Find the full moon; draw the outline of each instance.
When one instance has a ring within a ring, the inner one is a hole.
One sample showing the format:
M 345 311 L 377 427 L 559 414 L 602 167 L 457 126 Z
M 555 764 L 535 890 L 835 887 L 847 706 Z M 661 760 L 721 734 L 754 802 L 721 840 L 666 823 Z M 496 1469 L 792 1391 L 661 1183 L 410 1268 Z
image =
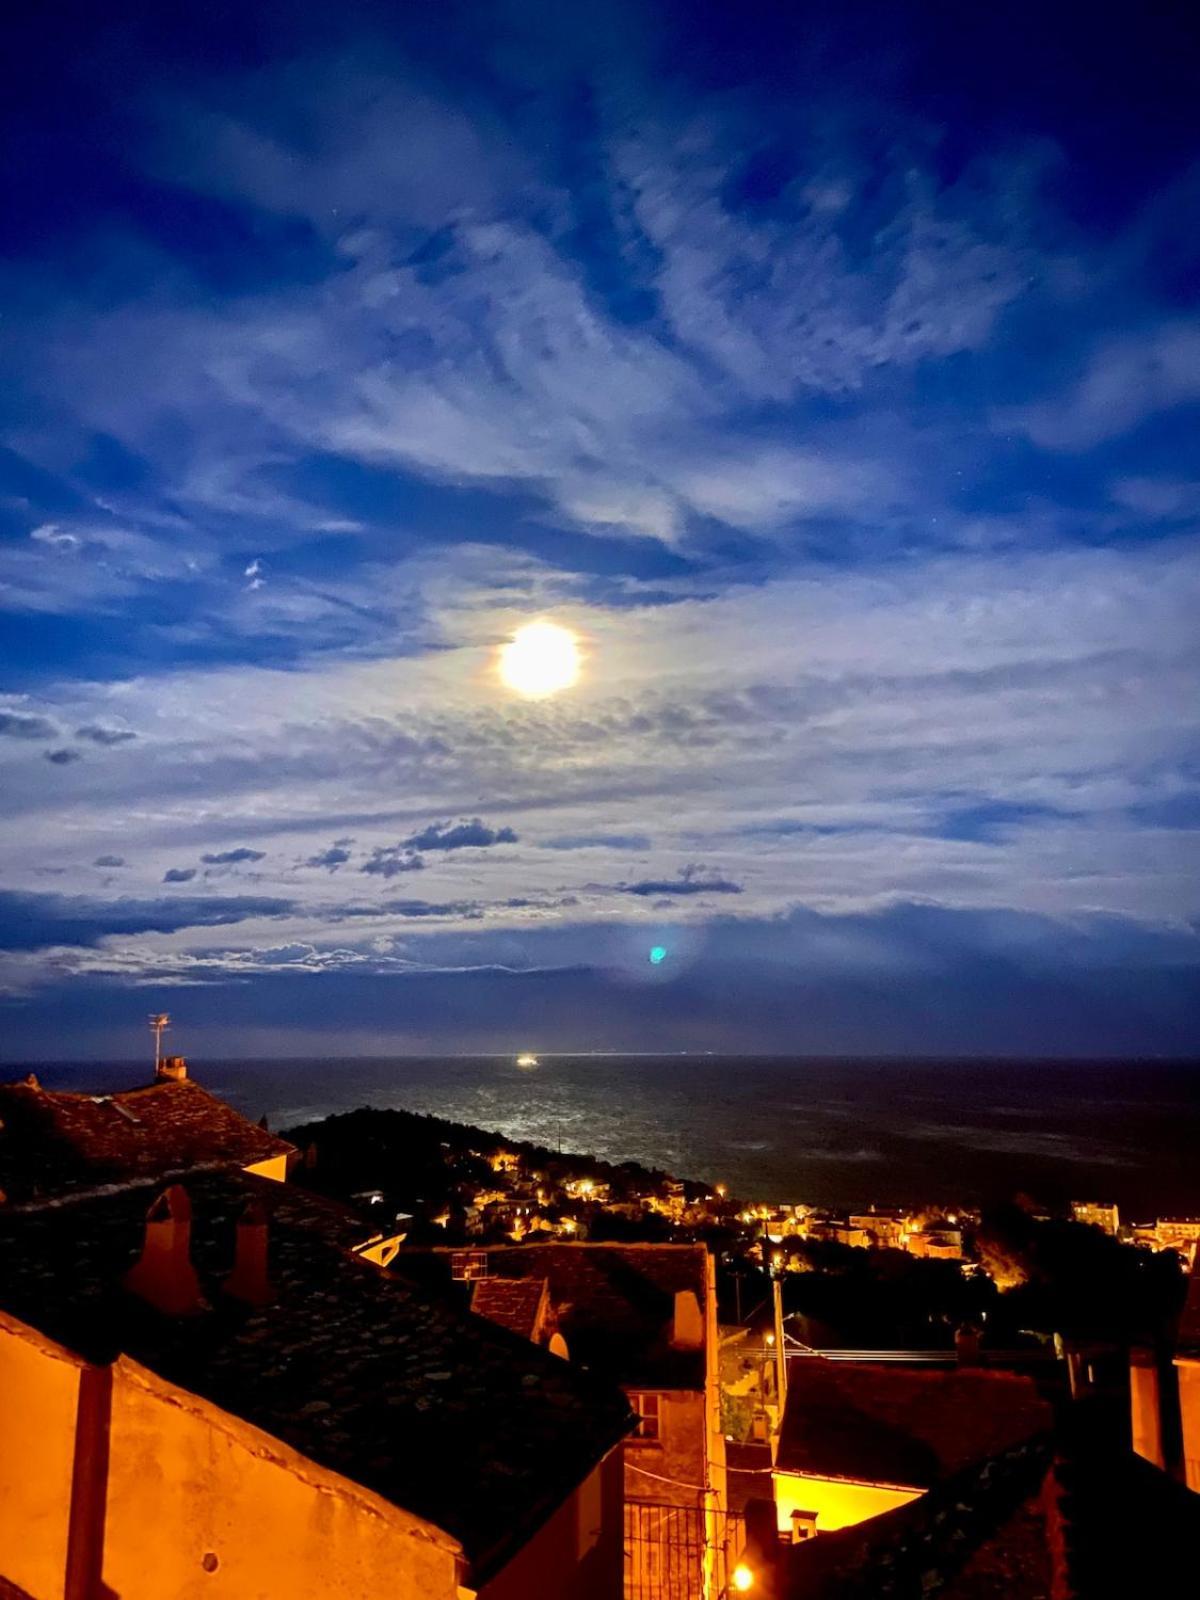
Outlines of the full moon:
M 499 672 L 502 682 L 509 688 L 527 698 L 544 698 L 571 687 L 580 675 L 581 659 L 577 637 L 570 630 L 549 621 L 537 621 L 521 627 L 500 651 Z

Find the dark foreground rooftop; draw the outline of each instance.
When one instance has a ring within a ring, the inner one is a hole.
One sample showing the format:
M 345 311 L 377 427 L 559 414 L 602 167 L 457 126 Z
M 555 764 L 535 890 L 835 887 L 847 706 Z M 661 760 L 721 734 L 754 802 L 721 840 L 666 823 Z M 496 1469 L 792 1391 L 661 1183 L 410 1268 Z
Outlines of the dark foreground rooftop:
M 145 1184 L 0 1210 L 0 1308 L 94 1362 L 107 1362 L 124 1352 L 159 1375 L 274 1435 L 326 1468 L 350 1478 L 460 1539 L 480 1578 L 495 1570 L 633 1425 L 626 1400 L 618 1391 L 513 1334 L 348 1254 L 362 1236 L 361 1224 L 337 1206 L 290 1187 L 238 1173 L 205 1173 L 183 1181 L 192 1205 L 191 1253 L 210 1309 L 183 1319 L 161 1315 L 119 1286 L 141 1247 L 145 1215 L 160 1188 Z M 219 1287 L 232 1266 L 236 1221 L 252 1198 L 269 1212 L 269 1267 L 274 1299 L 259 1310 L 229 1299 Z

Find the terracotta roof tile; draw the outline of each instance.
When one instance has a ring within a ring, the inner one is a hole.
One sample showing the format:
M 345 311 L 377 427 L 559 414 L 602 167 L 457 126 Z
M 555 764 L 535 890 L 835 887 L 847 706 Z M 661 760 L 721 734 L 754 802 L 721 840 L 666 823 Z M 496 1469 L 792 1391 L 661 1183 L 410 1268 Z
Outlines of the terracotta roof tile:
M 474 1282 L 471 1306 L 473 1312 L 530 1340 L 535 1338 L 548 1301 L 548 1284 L 545 1278 L 515 1279 L 486 1278 Z
M 126 1091 L 99 1095 L 45 1090 L 34 1080 L 0 1085 L 0 1187 L 9 1201 L 65 1193 L 82 1186 L 154 1177 L 202 1166 L 244 1167 L 295 1152 L 293 1146 L 245 1118 L 192 1079 L 159 1081 Z

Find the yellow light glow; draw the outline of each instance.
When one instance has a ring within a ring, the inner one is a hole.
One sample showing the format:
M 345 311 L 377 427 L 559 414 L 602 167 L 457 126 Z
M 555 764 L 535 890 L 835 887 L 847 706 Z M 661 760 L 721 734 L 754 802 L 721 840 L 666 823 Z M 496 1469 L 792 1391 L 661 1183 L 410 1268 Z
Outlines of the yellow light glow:
M 580 676 L 581 659 L 577 637 L 569 630 L 554 623 L 542 620 L 522 626 L 501 650 L 499 657 L 499 676 L 506 686 L 526 698 L 544 698 L 573 686 Z
M 754 1575 L 750 1568 L 743 1563 L 739 1563 L 735 1568 L 732 1575 L 732 1582 L 735 1590 L 744 1593 L 752 1588 L 754 1581 Z

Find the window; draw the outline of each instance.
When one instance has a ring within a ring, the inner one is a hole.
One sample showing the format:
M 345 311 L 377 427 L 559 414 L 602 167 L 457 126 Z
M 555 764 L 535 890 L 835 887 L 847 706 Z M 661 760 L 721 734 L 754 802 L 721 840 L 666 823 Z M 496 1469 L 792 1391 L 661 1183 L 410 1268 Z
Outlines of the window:
M 463 1250 L 450 1252 L 451 1276 L 454 1281 L 473 1281 L 488 1277 L 488 1256 L 486 1251 Z
M 638 1427 L 632 1438 L 641 1441 L 657 1441 L 661 1439 L 661 1413 L 660 1406 L 661 1396 L 654 1392 L 635 1391 L 628 1394 L 629 1401 L 640 1418 Z

